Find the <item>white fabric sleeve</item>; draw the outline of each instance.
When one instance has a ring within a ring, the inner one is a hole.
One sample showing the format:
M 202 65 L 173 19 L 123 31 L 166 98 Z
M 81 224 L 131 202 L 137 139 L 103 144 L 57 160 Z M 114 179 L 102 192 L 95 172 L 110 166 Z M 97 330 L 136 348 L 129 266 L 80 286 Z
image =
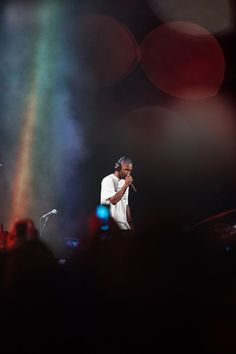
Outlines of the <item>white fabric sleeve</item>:
M 106 178 L 106 177 L 102 180 L 101 187 L 101 196 L 100 200 L 101 204 L 109 204 L 110 202 L 108 199 L 114 196 L 116 193 L 114 186 L 114 184 L 112 180 L 112 178 Z

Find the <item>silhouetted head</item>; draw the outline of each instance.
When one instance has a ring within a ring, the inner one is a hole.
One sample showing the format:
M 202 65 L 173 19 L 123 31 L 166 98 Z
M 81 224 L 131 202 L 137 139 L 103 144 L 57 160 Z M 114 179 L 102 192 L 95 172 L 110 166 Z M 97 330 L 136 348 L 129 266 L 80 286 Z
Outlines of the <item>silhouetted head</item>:
M 13 226 L 13 228 L 11 232 L 11 236 L 16 242 L 27 241 L 38 239 L 38 232 L 32 219 L 28 218 L 24 218 L 26 219 L 20 219 L 15 222 Z

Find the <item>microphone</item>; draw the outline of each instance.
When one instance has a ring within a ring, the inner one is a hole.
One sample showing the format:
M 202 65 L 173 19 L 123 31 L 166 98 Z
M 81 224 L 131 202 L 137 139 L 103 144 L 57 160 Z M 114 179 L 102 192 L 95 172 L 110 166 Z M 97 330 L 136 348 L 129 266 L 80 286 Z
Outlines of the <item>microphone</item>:
M 44 218 L 52 214 L 56 214 L 58 212 L 56 211 L 58 210 L 55 209 L 51 210 L 51 211 L 47 213 L 40 217 L 43 218 Z
M 131 185 L 131 186 L 135 192 L 137 192 L 136 188 L 134 186 L 132 182 Z
M 131 184 L 130 184 L 134 191 L 137 192 L 136 188 L 134 186 L 132 182 Z M 126 175 L 131 176 L 131 174 L 129 173 Z

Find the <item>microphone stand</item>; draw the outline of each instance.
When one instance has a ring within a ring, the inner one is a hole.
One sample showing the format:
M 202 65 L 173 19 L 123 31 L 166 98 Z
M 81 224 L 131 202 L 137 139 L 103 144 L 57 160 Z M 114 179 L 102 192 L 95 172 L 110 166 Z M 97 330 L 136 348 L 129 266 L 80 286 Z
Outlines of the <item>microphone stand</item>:
M 48 220 L 49 216 L 45 216 L 47 217 L 42 218 L 44 217 L 40 217 L 40 236 L 41 236 L 46 226 L 46 224 Z
M 40 233 L 39 231 L 40 236 L 41 236 L 46 226 L 46 224 L 48 220 L 50 215 L 55 214 L 58 212 L 56 211 L 58 210 L 54 209 L 52 210 L 46 214 L 42 215 L 40 218 L 40 227 L 39 225 Z

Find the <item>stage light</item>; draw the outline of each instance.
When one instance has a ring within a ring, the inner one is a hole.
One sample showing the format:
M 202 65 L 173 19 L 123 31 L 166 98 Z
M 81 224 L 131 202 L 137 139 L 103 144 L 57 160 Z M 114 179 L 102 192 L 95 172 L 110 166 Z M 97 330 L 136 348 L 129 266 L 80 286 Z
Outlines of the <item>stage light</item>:
M 109 207 L 105 205 L 98 205 L 96 209 L 96 216 L 100 219 L 105 221 L 109 219 L 110 214 Z
M 74 248 L 78 247 L 79 243 L 79 240 L 74 238 L 65 238 L 65 242 L 67 247 L 70 248 Z

